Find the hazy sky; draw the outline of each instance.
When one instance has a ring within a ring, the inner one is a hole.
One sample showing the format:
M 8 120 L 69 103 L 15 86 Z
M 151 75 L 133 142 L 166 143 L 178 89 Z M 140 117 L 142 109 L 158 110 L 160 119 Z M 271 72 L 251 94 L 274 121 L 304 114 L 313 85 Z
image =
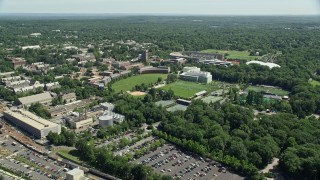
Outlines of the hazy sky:
M 0 0 L 0 13 L 127 13 L 150 14 L 198 14 L 227 15 L 320 15 L 320 0 Z

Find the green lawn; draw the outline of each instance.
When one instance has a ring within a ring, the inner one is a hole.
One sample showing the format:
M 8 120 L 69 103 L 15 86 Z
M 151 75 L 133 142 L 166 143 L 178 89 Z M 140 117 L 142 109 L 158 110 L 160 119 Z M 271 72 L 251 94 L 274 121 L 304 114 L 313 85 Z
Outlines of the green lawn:
M 56 153 L 59 155 L 65 158 L 75 162 L 79 164 L 80 164 L 83 162 L 79 159 L 80 155 L 79 155 L 77 150 L 73 150 L 63 149 L 64 150 L 60 150 Z
M 229 59 L 234 59 L 251 60 L 259 59 L 262 57 L 260 56 L 250 56 L 250 53 L 247 51 L 235 51 L 221 50 L 211 49 L 207 49 L 209 50 L 204 50 L 200 52 L 207 53 L 215 53 L 224 54 L 228 53 L 229 55 L 226 57 Z
M 311 80 L 313 81 L 309 81 L 310 84 L 314 86 L 320 86 L 320 82 L 315 80 Z
M 245 90 L 251 90 L 257 92 L 264 92 L 271 93 L 281 96 L 285 96 L 289 94 L 289 92 L 281 89 L 275 88 L 264 87 L 256 86 L 250 86 Z
M 143 74 L 145 75 L 140 75 L 129 77 L 129 78 L 118 81 L 113 84 L 112 87 L 117 93 L 121 91 L 121 90 L 125 92 L 128 91 L 132 90 L 132 89 L 135 85 L 139 85 L 143 83 L 148 84 L 152 83 L 156 83 L 158 79 L 158 77 L 161 77 L 163 81 L 164 80 L 167 78 L 167 74 Z
M 178 80 L 178 81 L 175 82 L 167 85 L 161 89 L 169 90 L 170 89 L 174 91 L 175 96 L 178 96 L 184 98 L 189 98 L 195 95 L 195 93 L 205 90 L 210 91 L 216 90 L 218 88 L 214 85 L 208 84 L 202 84 L 191 82 Z

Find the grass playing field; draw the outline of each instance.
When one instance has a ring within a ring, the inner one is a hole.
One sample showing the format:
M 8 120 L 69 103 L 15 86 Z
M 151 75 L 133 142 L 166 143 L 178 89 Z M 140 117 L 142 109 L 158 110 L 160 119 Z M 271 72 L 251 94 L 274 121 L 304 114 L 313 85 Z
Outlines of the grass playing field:
M 175 82 L 167 85 L 161 89 L 169 90 L 169 89 L 173 90 L 175 95 L 184 98 L 189 98 L 195 95 L 195 93 L 205 90 L 210 91 L 216 90 L 218 88 L 214 85 L 207 84 L 202 84 L 191 82 L 178 80 L 178 81 Z
M 289 94 L 289 92 L 281 89 L 265 87 L 257 86 L 250 86 L 245 90 L 251 90 L 257 92 L 265 92 L 275 94 L 281 96 L 285 96 Z
M 207 49 L 209 50 L 204 50 L 200 52 L 207 53 L 215 53 L 224 54 L 228 53 L 229 55 L 226 57 L 229 59 L 234 59 L 251 60 L 260 59 L 261 56 L 250 56 L 250 53 L 247 51 L 235 51 L 221 50 L 211 49 Z
M 128 91 L 132 90 L 132 89 L 135 85 L 139 85 L 143 83 L 148 84 L 152 83 L 156 83 L 158 79 L 158 77 L 161 77 L 163 81 L 164 80 L 167 78 L 167 74 L 143 74 L 145 75 L 140 75 L 129 77 L 129 78 L 118 81 L 113 84 L 112 87 L 117 93 L 121 91 L 121 90 L 125 92 Z
M 309 81 L 310 84 L 314 86 L 320 86 L 320 82 L 315 80 L 311 80 L 313 81 Z

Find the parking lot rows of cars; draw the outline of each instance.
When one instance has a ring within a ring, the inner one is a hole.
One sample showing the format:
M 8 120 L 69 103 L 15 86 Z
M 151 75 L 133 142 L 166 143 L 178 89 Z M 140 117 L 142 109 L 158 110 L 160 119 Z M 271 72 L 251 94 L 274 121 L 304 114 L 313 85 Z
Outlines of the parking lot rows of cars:
M 2 146 L 11 151 L 13 154 L 6 157 L 0 158 L 0 163 L 4 165 L 6 168 L 11 169 L 17 172 L 23 173 L 24 175 L 33 179 L 57 179 L 65 177 L 65 172 L 63 172 L 63 167 L 56 162 L 50 159 L 24 147 L 24 146 L 10 138 L 2 142 Z
M 219 180 L 227 179 L 240 180 L 244 178 L 235 174 L 230 173 L 227 168 L 216 162 L 211 160 L 206 162 L 203 158 L 188 152 L 185 152 L 176 148 L 174 145 L 166 144 L 155 151 L 148 154 L 134 161 L 139 164 L 142 164 L 150 166 L 154 168 L 156 172 L 172 176 L 175 180 L 176 178 L 185 179 L 204 179 L 202 180 L 209 179 L 215 179 Z

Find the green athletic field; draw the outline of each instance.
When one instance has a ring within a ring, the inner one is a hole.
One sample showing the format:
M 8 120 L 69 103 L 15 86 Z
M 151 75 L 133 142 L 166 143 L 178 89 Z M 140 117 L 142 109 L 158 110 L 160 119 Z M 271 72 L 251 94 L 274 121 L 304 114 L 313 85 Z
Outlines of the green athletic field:
M 169 90 L 170 89 L 174 91 L 175 96 L 178 96 L 184 98 L 189 98 L 195 95 L 195 93 L 197 93 L 204 90 L 208 91 L 212 91 L 217 89 L 218 88 L 214 85 L 206 84 L 202 84 L 191 82 L 179 80 L 175 82 L 167 85 L 161 89 Z
M 125 92 L 128 91 L 129 91 L 136 85 L 140 85 L 143 83 L 148 84 L 152 83 L 156 83 L 158 79 L 158 77 L 161 77 L 163 81 L 164 80 L 167 78 L 167 74 L 146 74 L 142 75 L 138 75 L 130 77 L 126 79 L 120 80 L 116 82 L 112 85 L 112 87 L 117 93 L 121 91 L 121 90 Z
M 230 59 L 234 59 L 249 60 L 253 60 L 258 59 L 262 56 L 250 56 L 250 53 L 247 51 L 235 51 L 221 50 L 211 49 L 207 49 L 209 50 L 204 50 L 200 52 L 207 53 L 212 53 L 227 54 L 225 53 L 229 54 L 226 58 Z

